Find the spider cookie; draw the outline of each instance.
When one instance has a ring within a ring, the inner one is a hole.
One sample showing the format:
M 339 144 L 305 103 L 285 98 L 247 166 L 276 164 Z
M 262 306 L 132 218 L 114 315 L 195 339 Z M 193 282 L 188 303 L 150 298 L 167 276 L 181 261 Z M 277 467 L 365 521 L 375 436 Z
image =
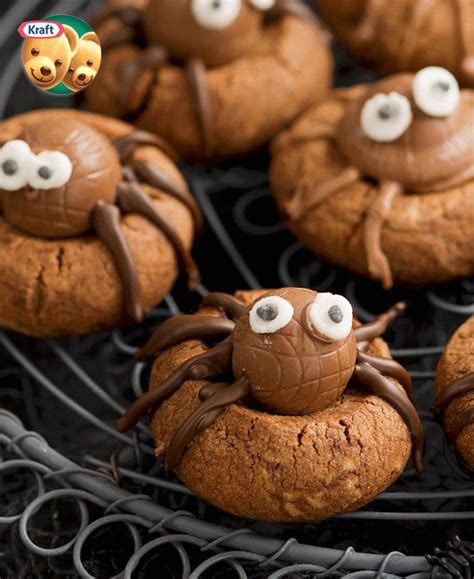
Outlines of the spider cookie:
M 55 109 L 36 111 L 14 117 L 0 124 L 0 325 L 33 335 L 48 336 L 89 333 L 111 328 L 123 322 L 141 320 L 144 312 L 155 306 L 171 288 L 181 267 L 188 276 L 190 286 L 199 281 L 198 271 L 189 253 L 195 227 L 200 221 L 199 211 L 182 177 L 168 155 L 169 146 L 157 137 L 119 121 L 87 113 Z
M 184 157 L 211 160 L 245 153 L 261 146 L 306 108 L 327 93 L 331 83 L 332 63 L 326 38 L 319 26 L 312 11 L 298 0 L 150 0 L 124 3 L 113 0 L 98 17 L 95 26 L 101 41 L 104 54 L 100 76 L 87 92 L 89 105 L 96 111 L 121 117 L 165 137 Z
M 460 327 L 451 338 L 438 365 L 436 377 L 436 397 L 434 410 L 442 419 L 447 435 L 456 449 L 469 465 L 474 469 L 474 315 Z
M 300 288 L 286 288 L 272 291 L 239 292 L 236 297 L 218 293 L 208 294 L 197 314 L 172 317 L 160 326 L 138 354 L 139 360 L 155 359 L 149 391 L 136 401 L 118 423 L 119 431 L 126 431 L 148 412 L 152 412 L 152 429 L 158 453 L 164 453 L 166 469 L 172 469 L 199 496 L 220 508 L 239 516 L 269 521 L 301 521 L 322 519 L 357 508 L 371 500 L 394 481 L 404 469 L 412 450 L 416 469 L 422 469 L 423 429 L 410 397 L 411 382 L 407 371 L 390 357 L 387 345 L 379 337 L 404 306 L 400 303 L 370 324 L 362 325 L 353 320 L 351 305 L 344 297 Z
M 288 130 L 273 142 L 271 176 L 275 199 L 288 226 L 303 243 L 321 257 L 378 280 L 388 289 L 396 282 L 412 285 L 443 281 L 474 274 L 473 246 L 474 238 L 474 91 L 459 89 L 456 79 L 444 68 L 428 67 L 415 74 L 396 74 L 377 83 L 334 92 L 327 100 L 308 111 Z
M 428 65 L 438 65 L 448 69 L 459 78 L 464 86 L 474 87 L 474 43 L 473 39 L 474 15 L 474 0 L 346 0 L 342 3 L 331 0 L 316 0 L 320 12 L 339 39 L 354 56 L 369 65 L 375 66 L 382 72 L 389 73 L 400 71 L 415 71 Z

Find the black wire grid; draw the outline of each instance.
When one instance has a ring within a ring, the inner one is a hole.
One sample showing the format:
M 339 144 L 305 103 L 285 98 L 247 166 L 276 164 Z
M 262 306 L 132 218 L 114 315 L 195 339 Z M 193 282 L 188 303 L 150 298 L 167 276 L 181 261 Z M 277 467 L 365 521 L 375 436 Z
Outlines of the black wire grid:
M 208 287 L 214 290 L 287 286 L 301 286 L 344 293 L 354 304 L 359 320 L 368 321 L 396 300 L 405 298 L 410 306 L 388 335 L 393 355 L 407 365 L 415 382 L 415 401 L 427 431 L 426 472 L 418 478 L 410 464 L 395 485 L 365 508 L 319 524 L 271 525 L 234 518 L 199 500 L 156 461 L 147 422 L 143 422 L 129 435 L 119 434 L 112 423 L 134 398 L 147 389 L 149 368 L 133 360 L 133 352 L 157 323 L 181 311 L 191 311 L 208 291 L 203 284 L 193 296 L 186 293 L 180 283 L 148 317 L 143 327 L 118 330 L 111 333 L 58 340 L 35 340 L 0 330 L 0 577 L 178 577 L 301 578 L 305 577 L 394 578 L 469 578 L 474 551 L 473 471 L 453 453 L 431 411 L 435 363 L 451 333 L 468 316 L 474 314 L 474 281 L 467 280 L 421 291 L 395 289 L 387 294 L 371 281 L 359 279 L 315 259 L 285 231 L 273 207 L 265 169 L 269 162 L 264 151 L 237 165 L 229 163 L 212 168 L 189 166 L 182 167 L 204 212 L 208 226 L 195 251 Z M 1 6 L 0 48 L 8 47 L 9 39 L 16 48 L 0 75 L 0 117 L 40 106 L 72 104 L 66 99 L 55 99 L 30 88 L 21 73 L 19 51 L 13 32 L 20 21 L 63 12 L 84 15 L 93 3 L 82 0 L 33 1 L 8 3 Z M 338 53 L 338 82 L 343 85 L 372 76 L 356 68 Z

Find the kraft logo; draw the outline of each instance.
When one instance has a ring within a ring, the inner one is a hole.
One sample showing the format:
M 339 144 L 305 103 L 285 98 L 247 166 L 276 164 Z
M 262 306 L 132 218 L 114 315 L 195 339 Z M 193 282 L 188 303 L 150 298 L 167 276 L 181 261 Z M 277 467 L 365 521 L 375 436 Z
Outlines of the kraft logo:
M 64 27 L 60 22 L 46 21 L 26 21 L 21 24 L 18 29 L 19 34 L 24 38 L 56 38 L 60 36 L 64 33 Z

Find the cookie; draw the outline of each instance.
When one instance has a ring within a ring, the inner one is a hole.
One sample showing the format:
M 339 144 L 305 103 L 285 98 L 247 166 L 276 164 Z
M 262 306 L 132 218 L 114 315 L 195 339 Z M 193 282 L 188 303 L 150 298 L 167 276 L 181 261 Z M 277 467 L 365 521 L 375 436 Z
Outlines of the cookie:
M 335 2 L 331 0 L 316 0 L 319 10 L 338 38 L 351 54 L 369 66 L 374 66 L 383 73 L 390 73 L 401 71 L 415 71 L 429 65 L 438 65 L 448 69 L 459 78 L 463 86 L 474 87 L 474 43 L 472 31 L 474 26 L 474 0 L 468 0 L 381 0 L 347 0 L 343 2 Z
M 199 274 L 189 252 L 200 214 L 183 178 L 169 156 L 172 151 L 166 143 L 157 137 L 122 122 L 97 115 L 70 110 L 52 109 L 31 112 L 8 119 L 0 124 L 0 326 L 38 336 L 55 336 L 98 332 L 131 321 L 140 321 L 144 312 L 158 304 L 175 282 L 180 267 L 186 272 L 191 285 L 197 283 Z
M 473 275 L 474 217 L 474 92 L 468 89 L 460 90 L 456 80 L 445 68 L 427 67 L 415 75 L 408 73 L 394 75 L 376 83 L 335 91 L 323 102 L 313 107 L 273 141 L 272 148 L 271 180 L 276 201 L 288 227 L 302 243 L 319 256 L 361 274 L 380 280 L 385 288 L 390 288 L 394 282 L 413 286 Z
M 149 391 L 136 401 L 116 425 L 122 433 L 134 426 L 141 417 L 152 411 L 151 426 L 158 454 L 164 453 L 166 469 L 172 469 L 193 492 L 214 505 L 237 516 L 275 522 L 308 521 L 323 519 L 355 509 L 369 502 L 392 483 L 402 473 L 412 450 L 416 469 L 422 469 L 423 428 L 410 398 L 411 382 L 407 370 L 391 359 L 387 344 L 379 337 L 404 306 L 399 303 L 375 321 L 364 326 L 353 320 L 351 305 L 344 297 L 300 288 L 286 288 L 270 291 L 238 292 L 235 297 L 217 293 L 208 294 L 197 314 L 170 318 L 159 327 L 138 354 L 140 360 L 154 359 Z
M 169 140 L 182 156 L 190 159 L 213 160 L 243 154 L 263 145 L 307 107 L 326 94 L 331 84 L 332 60 L 326 38 L 315 19 L 314 13 L 298 0 L 229 0 L 216 4 L 186 0 L 150 0 L 146 2 L 112 2 L 98 17 L 94 25 L 102 42 L 104 56 L 99 77 L 86 94 L 90 107 L 98 112 L 124 118 Z
M 436 399 L 434 409 L 436 413 L 442 417 L 443 424 L 447 435 L 457 451 L 473 469 L 474 467 L 474 315 L 459 327 L 450 340 L 438 364 L 436 376 Z

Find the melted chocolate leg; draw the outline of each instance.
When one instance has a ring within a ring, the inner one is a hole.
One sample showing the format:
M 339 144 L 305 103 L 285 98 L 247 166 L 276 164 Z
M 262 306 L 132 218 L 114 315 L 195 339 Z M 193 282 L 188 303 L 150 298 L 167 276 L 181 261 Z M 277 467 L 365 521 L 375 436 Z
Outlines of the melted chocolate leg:
M 382 248 L 381 244 L 382 230 L 395 198 L 402 193 L 402 188 L 397 182 L 383 182 L 378 195 L 368 210 L 364 225 L 364 238 L 367 256 L 369 274 L 376 279 L 380 280 L 384 288 L 389 290 L 393 285 L 393 278 L 389 262 Z
M 392 382 L 380 374 L 380 372 L 367 363 L 356 364 L 352 379 L 361 387 L 386 401 L 395 408 L 405 422 L 410 432 L 413 447 L 412 451 L 414 466 L 418 472 L 422 472 L 423 468 L 424 436 L 424 430 L 416 410 L 412 403 L 404 393 Z
M 411 399 L 412 393 L 412 381 L 409 373 L 403 366 L 394 360 L 389 358 L 383 358 L 371 355 L 358 351 L 357 356 L 357 363 L 367 363 L 379 371 L 382 375 L 391 377 L 398 381 L 403 386 L 408 397 Z
M 96 205 L 92 215 L 92 224 L 98 236 L 110 251 L 112 255 L 123 285 L 124 299 L 125 310 L 132 320 L 139 322 L 143 319 L 143 311 L 141 303 L 139 282 L 137 272 L 128 245 L 121 229 L 119 209 L 115 206 L 99 201 Z
M 168 57 L 167 53 L 162 47 L 156 46 L 150 46 L 136 58 L 127 62 L 122 64 L 120 71 L 120 86 L 123 88 L 119 98 L 119 106 L 122 116 L 126 116 L 128 120 L 133 120 L 133 118 L 139 115 L 143 106 L 146 106 L 148 99 L 149 91 L 146 92 L 140 103 L 136 104 L 131 112 L 130 107 L 135 87 L 141 75 L 147 70 L 159 70 L 159 67 L 167 61 Z M 151 80 L 150 87 L 154 86 L 155 78 Z
M 290 219 L 297 220 L 311 210 L 323 203 L 326 199 L 359 179 L 360 175 L 358 170 L 354 167 L 348 167 L 336 176 L 316 186 L 311 189 L 311 198 L 305 203 L 301 200 L 302 195 L 302 191 L 297 191 L 285 206 L 285 209 Z
M 213 340 L 218 340 L 226 338 L 231 334 L 236 324 L 231 320 L 218 317 L 191 315 L 178 315 L 168 319 L 157 328 L 144 346 L 136 353 L 136 359 L 143 361 L 151 359 L 155 357 L 164 350 L 188 340 L 196 339 L 204 341 L 208 339 Z
M 188 360 L 180 366 L 169 376 L 155 388 L 145 393 L 132 404 L 127 411 L 117 422 L 116 427 L 119 432 L 126 432 L 136 425 L 138 421 L 150 411 L 158 406 L 175 392 L 186 380 L 197 380 L 224 375 L 229 369 L 231 361 L 232 345 L 230 339 L 203 353 Z
M 184 246 L 180 238 L 172 226 L 170 226 L 160 211 L 151 200 L 149 196 L 144 192 L 138 183 L 133 182 L 129 183 L 123 182 L 119 185 L 117 196 L 117 202 L 125 213 L 136 212 L 148 218 L 157 228 L 163 232 L 174 249 L 181 267 L 187 273 L 188 279 L 188 284 L 191 289 L 195 288 L 200 281 L 200 277 L 198 269 L 188 250 Z
M 186 65 L 186 74 L 188 79 L 193 105 L 201 133 L 202 143 L 205 152 L 209 152 L 210 140 L 210 107 L 209 94 L 206 81 L 206 71 L 204 62 L 200 59 L 196 58 L 191 58 Z
M 148 146 L 155 147 L 159 149 L 174 161 L 178 160 L 178 155 L 174 148 L 163 138 L 147 131 L 139 130 L 134 130 L 113 140 L 112 143 L 116 150 L 119 156 L 121 164 L 125 164 L 129 162 L 137 149 L 141 147 Z
M 363 10 L 361 18 L 354 30 L 354 40 L 361 46 L 366 46 L 374 40 L 376 32 L 378 21 L 385 3 L 385 0 L 366 0 Z
M 247 378 L 244 376 L 231 385 L 225 384 L 220 384 L 196 409 L 175 432 L 165 452 L 165 467 L 168 471 L 174 469 L 179 463 L 188 444 L 201 432 L 214 422 L 226 407 L 243 399 L 250 392 L 250 386 Z
M 398 302 L 388 310 L 379 316 L 372 322 L 363 325 L 354 329 L 354 332 L 358 345 L 364 342 L 370 341 L 382 335 L 394 319 L 402 312 L 406 309 L 406 304 L 403 302 Z
M 153 187 L 165 192 L 174 197 L 188 207 L 193 217 L 196 231 L 199 232 L 202 227 L 202 215 L 195 199 L 186 187 L 171 177 L 168 172 L 163 170 L 155 164 L 149 161 L 136 159 L 131 161 L 130 165 L 134 172 L 142 182 L 146 183 Z
M 245 309 L 245 305 L 236 298 L 228 294 L 220 292 L 211 292 L 203 298 L 202 305 L 207 306 L 214 307 L 220 310 L 232 320 L 237 320 L 241 316 Z

